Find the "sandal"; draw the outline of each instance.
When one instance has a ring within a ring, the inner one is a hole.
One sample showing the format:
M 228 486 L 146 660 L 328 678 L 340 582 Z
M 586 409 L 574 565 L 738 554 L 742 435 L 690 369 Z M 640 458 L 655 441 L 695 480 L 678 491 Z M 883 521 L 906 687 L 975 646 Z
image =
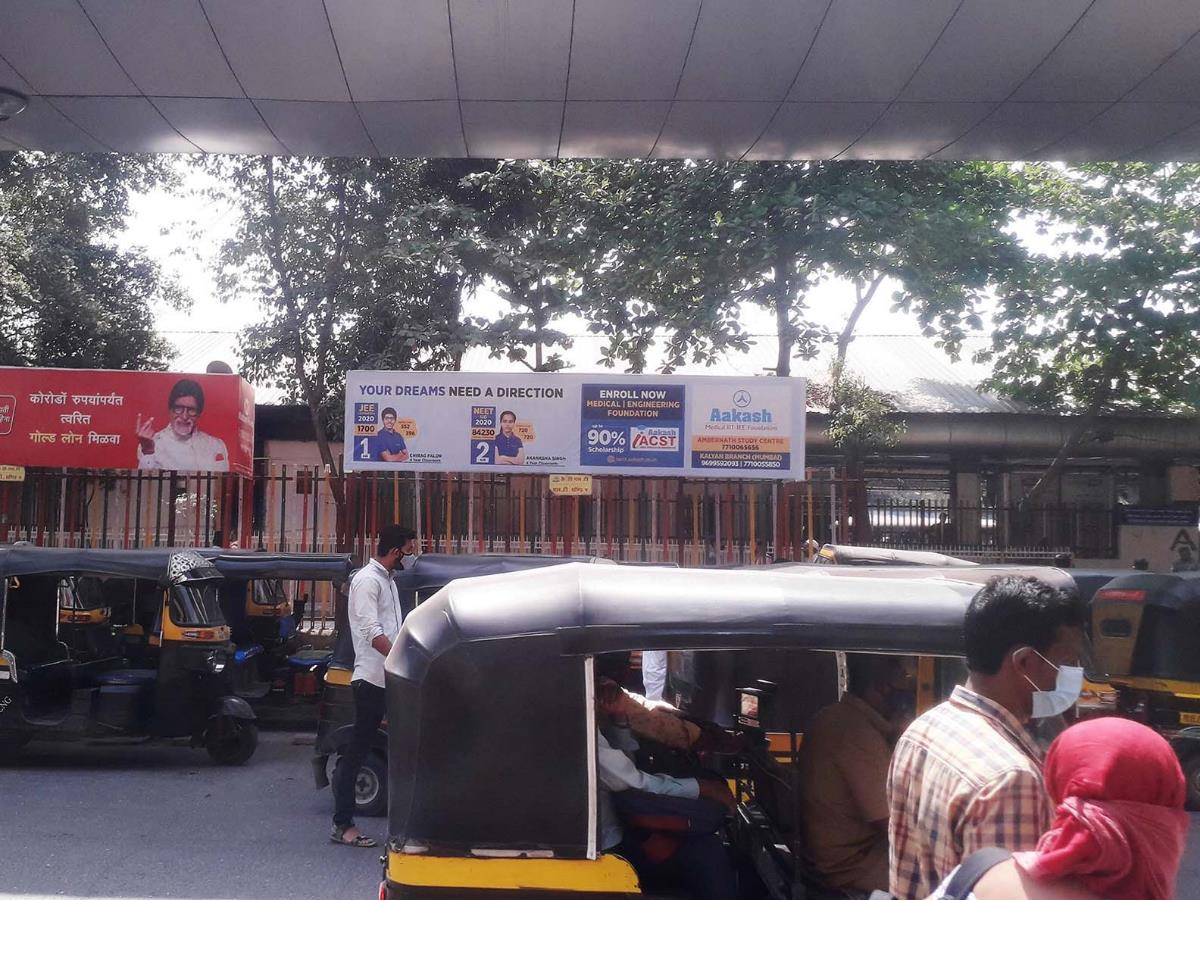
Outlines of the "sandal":
M 351 840 L 346 840 L 343 836 L 346 828 L 339 829 L 335 827 L 331 832 L 330 837 L 331 842 L 347 846 L 365 848 L 372 848 L 377 846 L 377 842 L 372 838 L 361 833 Z

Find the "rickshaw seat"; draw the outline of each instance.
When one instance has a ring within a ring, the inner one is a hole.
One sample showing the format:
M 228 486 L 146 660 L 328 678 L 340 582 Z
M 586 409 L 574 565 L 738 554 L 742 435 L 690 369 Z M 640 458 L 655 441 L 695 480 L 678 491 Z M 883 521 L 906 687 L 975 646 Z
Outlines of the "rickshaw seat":
M 307 670 L 313 667 L 329 663 L 331 656 L 329 651 L 314 651 L 310 650 L 291 655 L 287 659 L 288 666 L 296 669 Z

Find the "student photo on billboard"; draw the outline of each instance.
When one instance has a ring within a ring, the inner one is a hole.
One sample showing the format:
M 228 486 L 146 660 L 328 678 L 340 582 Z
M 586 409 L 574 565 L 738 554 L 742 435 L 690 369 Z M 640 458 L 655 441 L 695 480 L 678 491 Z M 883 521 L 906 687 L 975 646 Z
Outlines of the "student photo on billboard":
M 227 472 L 230 468 L 227 448 L 224 441 L 200 430 L 200 421 L 206 404 L 202 386 L 194 379 L 184 378 L 174 382 L 167 399 L 167 425 L 155 431 L 155 416 L 144 419 L 138 414 L 135 429 L 138 445 L 138 469 Z
M 495 459 L 496 464 L 511 465 L 523 465 L 524 459 L 523 441 L 513 432 L 517 420 L 514 411 L 506 410 L 500 413 L 499 419 L 501 431 L 494 437 Z
M 407 462 L 409 455 L 404 437 L 396 430 L 397 416 L 396 410 L 391 407 L 385 407 L 382 412 L 381 416 L 383 427 L 373 438 L 373 450 L 372 455 L 377 461 L 392 462 Z

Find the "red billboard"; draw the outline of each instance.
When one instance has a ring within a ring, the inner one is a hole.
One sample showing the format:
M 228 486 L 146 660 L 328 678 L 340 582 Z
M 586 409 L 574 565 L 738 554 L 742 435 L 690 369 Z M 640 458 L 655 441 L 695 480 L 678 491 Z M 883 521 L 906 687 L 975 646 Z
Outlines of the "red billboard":
M 61 468 L 168 470 L 182 472 L 251 472 L 253 452 L 254 388 L 235 375 L 33 368 L 0 368 L 0 464 Z

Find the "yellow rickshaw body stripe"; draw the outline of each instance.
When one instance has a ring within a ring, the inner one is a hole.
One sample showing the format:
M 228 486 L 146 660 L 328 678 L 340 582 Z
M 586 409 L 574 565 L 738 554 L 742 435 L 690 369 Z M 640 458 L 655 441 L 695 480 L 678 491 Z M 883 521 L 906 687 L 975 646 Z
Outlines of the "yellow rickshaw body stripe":
M 1109 682 L 1112 686 L 1147 691 L 1166 693 L 1188 698 L 1200 698 L 1200 682 L 1193 682 L 1129 676 L 1125 677 L 1110 677 Z
M 531 889 L 570 892 L 640 894 L 637 876 L 630 864 L 616 855 L 605 854 L 596 859 L 449 857 L 410 854 L 388 851 L 387 880 L 396 885 L 433 888 L 515 890 Z

